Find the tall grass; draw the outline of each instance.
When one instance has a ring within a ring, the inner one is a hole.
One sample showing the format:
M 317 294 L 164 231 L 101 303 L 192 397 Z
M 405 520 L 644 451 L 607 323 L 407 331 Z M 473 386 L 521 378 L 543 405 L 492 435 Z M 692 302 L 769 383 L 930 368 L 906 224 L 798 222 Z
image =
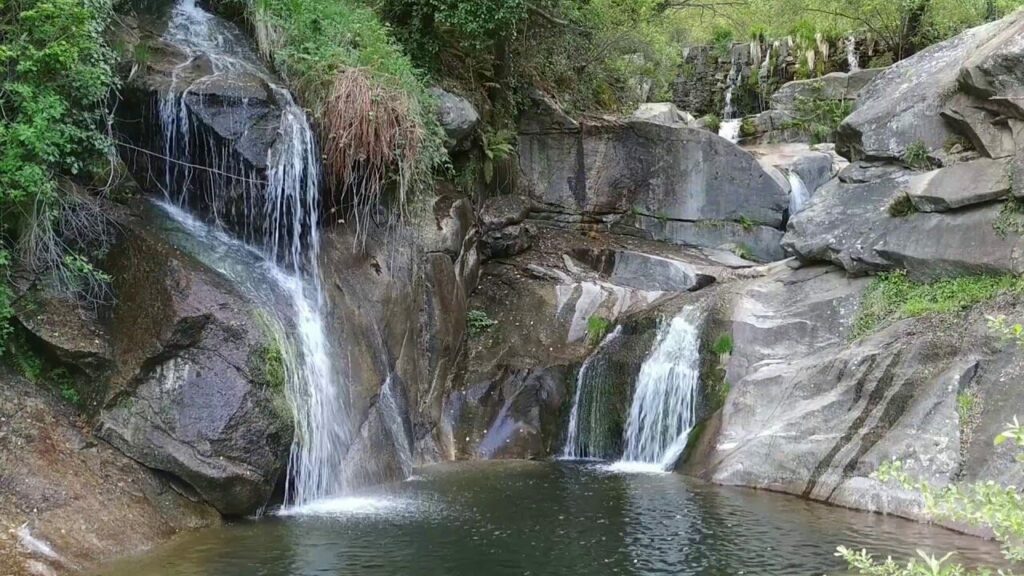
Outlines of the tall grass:
M 320 132 L 326 179 L 337 207 L 356 218 L 358 224 L 367 221 L 381 202 L 394 202 L 401 215 L 413 194 L 430 191 L 435 169 L 446 161 L 442 132 L 435 117 L 436 103 L 422 77 L 371 9 L 353 0 L 252 0 L 248 12 L 262 54 L 271 61 L 311 112 Z

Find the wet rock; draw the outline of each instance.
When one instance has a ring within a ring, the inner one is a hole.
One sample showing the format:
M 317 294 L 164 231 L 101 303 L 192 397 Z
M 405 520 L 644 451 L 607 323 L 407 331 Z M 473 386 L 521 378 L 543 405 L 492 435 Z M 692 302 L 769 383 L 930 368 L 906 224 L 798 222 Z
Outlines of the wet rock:
M 836 176 L 840 167 L 836 157 L 832 153 L 825 151 L 820 151 L 808 145 L 802 144 L 770 144 L 772 145 L 749 146 L 745 148 L 754 155 L 767 171 L 775 170 L 779 171 L 778 178 L 784 181 L 790 172 L 796 173 L 803 182 L 809 194 L 813 195 L 816 190 Z M 787 181 L 783 189 L 789 190 L 789 185 Z
M 0 362 L 0 476 L 0 560 L 5 574 L 36 574 L 32 567 L 63 573 L 91 572 L 97 564 L 116 556 L 136 555 L 174 536 L 178 531 L 218 525 L 221 519 L 212 507 L 182 495 L 188 487 L 176 489 L 167 478 L 144 467 L 90 434 L 75 416 L 40 386 L 27 382 Z M 35 542 L 36 553 L 21 544 L 28 536 Z
M 430 93 L 438 100 L 438 120 L 445 133 L 446 139 L 445 145 L 450 150 L 462 150 L 467 148 L 480 122 L 479 114 L 473 105 L 465 98 L 436 87 L 430 89 Z
M 43 343 L 47 351 L 60 362 L 78 368 L 98 384 L 112 369 L 113 361 L 106 330 L 93 311 L 86 308 L 75 299 L 67 295 L 59 294 L 37 287 L 30 290 L 15 300 L 14 311 L 17 319 L 29 332 Z M 95 391 L 101 398 L 105 392 L 94 385 Z
M 915 208 L 922 212 L 943 212 L 967 206 L 989 202 L 1006 197 L 1010 191 L 1009 166 L 1007 162 L 984 159 L 980 159 L 972 162 L 958 164 L 917 176 L 910 181 L 907 192 Z
M 840 153 L 852 160 L 865 159 L 898 159 L 903 157 L 910 146 L 920 142 L 929 150 L 940 150 L 955 134 L 951 126 L 940 114 L 949 100 L 957 91 L 963 67 L 979 66 L 984 70 L 987 56 L 1013 49 L 1012 41 L 1024 19 L 1019 13 L 964 32 L 956 37 L 930 47 L 886 69 L 862 90 L 854 111 L 841 125 L 838 142 Z
M 963 94 L 956 94 L 941 114 L 958 133 L 966 137 L 973 148 L 990 158 L 1002 158 L 1012 156 L 1016 150 L 1013 133 L 1006 119 L 985 109 L 972 98 Z
M 686 292 L 702 289 L 715 281 L 714 277 L 700 272 L 691 264 L 675 259 L 626 250 L 597 250 L 580 247 L 572 252 L 572 256 L 600 273 L 610 282 L 617 285 L 642 290 L 670 292 Z
M 284 408 L 283 391 L 258 376 L 269 341 L 256 316 L 256 310 L 226 280 L 164 242 L 150 226 L 134 220 L 125 222 L 128 235 L 122 246 L 114 250 L 109 265 L 118 296 L 110 331 L 118 369 L 111 381 L 110 401 L 99 417 L 98 435 L 138 462 L 181 479 L 225 515 L 247 515 L 266 504 L 285 465 L 292 434 L 290 413 Z

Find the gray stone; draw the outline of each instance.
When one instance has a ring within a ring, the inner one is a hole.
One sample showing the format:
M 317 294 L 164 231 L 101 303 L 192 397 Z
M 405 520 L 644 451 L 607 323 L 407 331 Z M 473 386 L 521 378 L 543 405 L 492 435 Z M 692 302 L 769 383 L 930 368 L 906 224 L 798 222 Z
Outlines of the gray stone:
M 809 193 L 813 195 L 815 191 L 834 177 L 839 170 L 831 153 L 814 150 L 806 144 L 771 144 L 744 147 L 754 155 L 766 170 L 777 169 L 783 174 L 783 178 L 790 172 L 796 173 L 804 183 Z
M 437 87 L 430 88 L 430 93 L 438 100 L 438 120 L 446 136 L 446 147 L 450 150 L 460 150 L 466 148 L 480 122 L 479 114 L 473 105 L 466 99 Z
M 630 119 L 633 120 L 650 122 L 663 125 L 676 127 L 683 126 L 693 126 L 696 120 L 692 115 L 687 112 L 679 110 L 673 103 L 644 103 L 631 115 Z
M 863 184 L 891 178 L 898 177 L 907 171 L 903 166 L 886 162 L 860 161 L 856 161 L 851 163 L 839 172 L 838 177 L 841 182 L 849 184 Z
M 975 53 L 993 42 L 1004 42 L 1003 34 L 1012 34 L 1022 16 L 1016 14 L 1003 19 L 964 32 L 956 37 L 928 48 L 888 68 L 877 76 L 860 92 L 854 112 L 845 120 L 840 129 L 838 144 L 839 152 L 852 160 L 868 158 L 887 159 L 901 159 L 911 145 L 920 142 L 930 150 L 941 149 L 955 134 L 940 114 L 951 96 L 956 92 L 961 67 Z
M 619 286 L 641 290 L 671 292 L 685 292 L 701 289 L 714 282 L 715 278 L 700 272 L 692 264 L 676 259 L 628 250 L 599 250 L 580 248 L 572 252 L 573 258 L 581 261 L 600 273 L 610 282 Z
M 785 193 L 748 153 L 726 140 L 702 130 L 664 126 L 647 122 L 589 119 L 577 128 L 536 130 L 538 126 L 552 126 L 550 121 L 527 114 L 520 129 L 520 165 L 524 189 L 534 201 L 567 213 L 584 214 L 624 213 L 632 211 L 681 220 L 748 220 L 773 227 L 781 226 L 787 203 Z
M 757 225 L 743 225 L 738 223 L 725 221 L 708 221 L 694 222 L 654 218 L 645 216 L 636 216 L 636 225 L 653 239 L 681 245 L 705 248 L 721 248 L 732 249 L 746 257 L 765 262 L 777 261 L 786 257 L 780 243 L 783 237 L 782 231 L 769 227 Z
M 780 491 L 853 508 L 923 519 L 920 497 L 895 485 L 870 478 L 879 465 L 894 460 L 904 462 L 912 476 L 939 486 L 958 481 L 995 480 L 1018 486 L 1023 478 L 1008 451 L 993 449 L 990 441 L 1011 409 L 1005 405 L 1021 402 L 1006 384 L 1021 367 L 1022 352 L 1015 345 L 1003 343 L 989 331 L 985 317 L 1000 309 L 1019 316 L 1020 300 L 991 304 L 955 318 L 917 318 L 885 326 L 856 340 L 850 341 L 859 301 L 869 281 L 851 278 L 825 266 L 792 271 L 780 269 L 739 289 L 728 317 L 734 342 L 725 377 L 732 387 L 713 434 L 705 433 L 686 470 L 719 483 Z M 962 422 L 957 410 L 958 394 L 970 394 L 983 409 L 978 416 Z
M 776 111 L 795 112 L 798 108 L 801 100 L 856 100 L 861 90 L 876 76 L 885 69 L 865 69 L 852 73 L 834 72 L 818 78 L 788 82 L 771 96 L 771 108 Z
M 916 176 L 910 181 L 907 192 L 917 211 L 924 212 L 943 212 L 971 205 L 989 202 L 1006 197 L 1010 193 L 1009 164 L 1003 161 L 981 159 L 970 162 L 958 164 Z
M 97 433 L 127 455 L 150 468 L 165 471 L 182 480 L 225 515 L 249 515 L 265 505 L 284 469 L 292 435 L 291 418 L 282 391 L 259 377 L 268 341 L 252 306 L 223 278 L 161 240 L 148 224 L 133 220 L 123 223 L 129 234 L 123 245 L 111 251 L 109 267 L 118 297 L 109 331 L 119 371 L 111 379 L 110 402 L 100 415 Z
M 1014 13 L 1000 21 L 1003 25 L 987 44 L 972 53 L 962 65 L 959 76 L 962 87 L 969 93 L 981 100 L 992 109 L 1002 114 L 1024 120 L 1024 75 L 1020 72 L 1024 61 L 1024 44 L 1021 39 L 1024 28 L 1024 17 L 1019 13 Z
M 904 172 L 901 176 L 860 184 L 846 184 L 836 179 L 819 190 L 806 209 L 791 220 L 782 244 L 786 250 L 806 262 L 832 262 L 855 274 L 905 268 L 916 280 L 981 273 L 1020 273 L 1019 256 L 1024 240 L 998 235 L 994 225 L 999 217 L 1001 205 L 990 205 L 960 210 L 954 213 L 914 213 L 904 217 L 893 217 L 888 210 L 890 203 L 906 191 L 910 173 Z
M 1016 150 L 1013 133 L 1005 118 L 1001 118 L 982 107 L 972 98 L 964 94 L 957 94 L 950 101 L 946 108 L 942 113 L 944 118 L 961 134 L 967 138 L 976 150 L 991 158 L 1002 158 L 1012 156 Z

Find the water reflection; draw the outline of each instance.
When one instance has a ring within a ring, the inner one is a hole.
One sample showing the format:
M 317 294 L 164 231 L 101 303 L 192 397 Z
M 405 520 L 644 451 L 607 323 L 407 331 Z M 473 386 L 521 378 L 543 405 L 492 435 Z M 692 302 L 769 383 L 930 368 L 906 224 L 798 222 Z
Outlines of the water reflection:
M 935 551 L 959 550 L 968 561 L 999 561 L 996 545 L 929 526 L 813 504 L 793 497 L 703 485 L 672 474 L 621 474 L 593 465 L 546 464 L 515 462 L 447 465 L 421 471 L 422 480 L 395 485 L 362 499 L 324 504 L 317 515 L 266 519 L 191 535 L 144 558 L 126 561 L 98 573 L 110 576 L 205 576 L 420 575 L 424 576 L 662 574 L 685 575 L 731 574 L 801 575 L 842 573 L 843 565 L 832 555 L 837 545 L 865 546 L 878 553 L 908 557 L 917 548 Z

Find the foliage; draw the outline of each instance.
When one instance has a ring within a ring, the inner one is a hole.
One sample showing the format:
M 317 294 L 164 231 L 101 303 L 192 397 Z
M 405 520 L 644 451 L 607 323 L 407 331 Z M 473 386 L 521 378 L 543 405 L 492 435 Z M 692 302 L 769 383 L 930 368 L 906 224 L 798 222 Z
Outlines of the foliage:
M 611 327 L 611 321 L 604 317 L 598 315 L 594 315 L 588 318 L 587 327 L 587 340 L 589 345 L 596 345 L 603 341 L 605 337 L 608 333 Z
M 993 223 L 993 227 L 998 236 L 1005 238 L 1010 234 L 1024 235 L 1024 205 L 1016 198 L 1011 196 L 1004 204 L 999 215 Z
M 482 135 L 484 159 L 482 167 L 485 184 L 491 185 L 494 178 L 496 164 L 511 156 L 515 152 L 514 144 L 516 136 L 511 130 L 503 129 L 488 133 Z
M 729 27 L 721 26 L 717 26 L 712 30 L 710 43 L 714 47 L 717 54 L 720 58 L 728 57 L 729 53 L 734 41 L 734 33 Z
M 918 170 L 926 170 L 931 168 L 931 162 L 929 158 L 930 153 L 926 145 L 921 141 L 916 141 L 908 146 L 903 155 L 902 160 L 907 167 Z
M 484 310 L 477 309 L 467 312 L 467 323 L 471 336 L 478 336 L 486 332 L 490 331 L 493 327 L 497 325 L 497 321 L 491 319 Z
M 743 244 L 739 244 L 734 246 L 732 250 L 733 254 L 742 259 L 753 262 L 757 261 L 757 259 L 750 248 Z
M 253 0 L 247 13 L 254 26 L 260 51 L 271 60 L 308 107 L 319 124 L 326 177 L 343 209 L 364 220 L 389 191 L 395 193 L 391 197 L 404 212 L 412 194 L 432 188 L 434 170 L 446 161 L 442 132 L 435 117 L 436 101 L 427 91 L 427 86 L 374 12 L 354 0 Z
M 961 423 L 966 422 L 970 417 L 974 410 L 976 399 L 970 392 L 962 392 L 957 395 L 956 401 L 957 407 L 957 412 L 960 419 Z
M 11 329 L 9 337 L 4 348 L 0 349 L 0 357 L 6 360 L 16 371 L 33 384 L 51 387 L 65 402 L 81 408 L 82 399 L 74 380 L 68 369 L 52 361 L 42 354 L 33 343 L 30 335 L 22 326 L 17 329 Z
M 752 119 L 748 118 L 744 118 L 741 123 L 740 131 L 740 135 L 745 138 L 750 138 L 758 135 L 758 129 L 756 123 Z
M 721 125 L 721 121 L 720 117 L 714 114 L 708 114 L 704 119 L 704 125 L 707 130 L 715 133 L 719 132 Z
M 796 119 L 790 122 L 791 126 L 809 134 L 813 143 L 835 142 L 840 125 L 852 111 L 853 105 L 852 101 L 828 99 L 821 96 L 819 87 L 819 94 L 813 97 L 798 97 L 795 102 Z
M 737 222 L 745 232 L 749 232 L 753 230 L 756 226 L 756 222 L 750 218 L 744 215 L 741 215 Z
M 69 178 L 84 182 L 100 177 L 111 145 L 105 134 L 104 104 L 115 80 L 112 70 L 113 54 L 106 44 L 102 33 L 112 14 L 109 0 L 19 0 L 0 3 L 0 114 L 4 118 L 0 125 L 0 344 L 10 332 L 8 325 L 12 297 L 5 283 L 9 268 L 17 264 L 39 275 L 52 276 L 57 287 L 72 293 L 80 289 L 87 293 L 105 281 L 90 264 L 93 235 L 106 221 L 87 199 L 75 193 L 76 186 Z
M 909 195 L 906 191 L 900 191 L 898 195 L 890 202 L 887 208 L 888 214 L 893 217 L 899 218 L 908 216 L 917 211 Z
M 491 123 L 497 127 L 510 120 L 533 86 L 551 94 L 571 112 L 627 109 L 645 98 L 641 86 L 648 83 L 657 100 L 666 98 L 679 61 L 678 49 L 670 42 L 663 19 L 659 17 L 658 0 L 552 0 L 537 2 L 516 0 L 379 0 L 378 8 L 417 63 L 447 84 L 459 85 L 460 91 L 488 99 L 496 118 Z
M 866 335 L 883 325 L 902 319 L 932 314 L 946 314 L 961 311 L 991 299 L 1002 293 L 1008 292 L 1019 293 L 1024 292 L 1024 279 L 1009 275 L 1003 276 L 968 276 L 925 283 L 912 282 L 904 272 L 892 272 L 879 275 L 866 290 L 854 326 L 853 337 L 858 338 Z
M 712 345 L 712 350 L 715 354 L 719 355 L 732 354 L 734 344 L 731 334 L 726 333 L 719 336 Z

